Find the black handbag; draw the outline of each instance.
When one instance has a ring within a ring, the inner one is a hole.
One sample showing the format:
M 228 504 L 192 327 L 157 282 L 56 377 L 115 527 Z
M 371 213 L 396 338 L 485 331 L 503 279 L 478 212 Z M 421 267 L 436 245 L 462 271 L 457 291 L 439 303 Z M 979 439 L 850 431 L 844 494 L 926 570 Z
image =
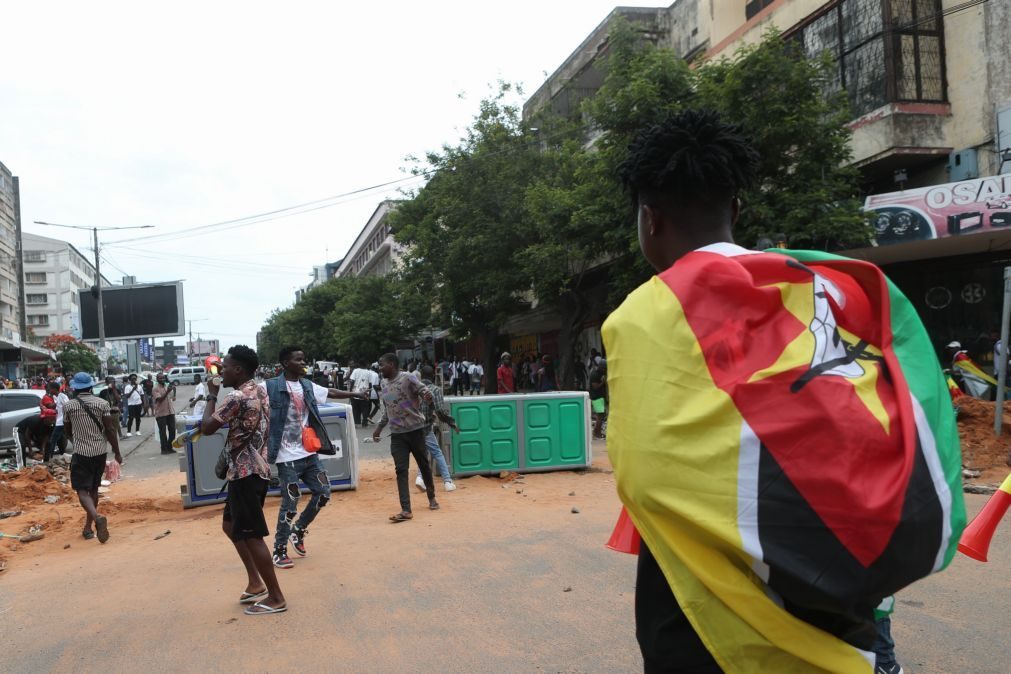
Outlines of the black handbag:
M 222 449 L 217 460 L 214 471 L 217 478 L 224 480 L 227 475 L 229 464 L 229 449 L 227 443 Z

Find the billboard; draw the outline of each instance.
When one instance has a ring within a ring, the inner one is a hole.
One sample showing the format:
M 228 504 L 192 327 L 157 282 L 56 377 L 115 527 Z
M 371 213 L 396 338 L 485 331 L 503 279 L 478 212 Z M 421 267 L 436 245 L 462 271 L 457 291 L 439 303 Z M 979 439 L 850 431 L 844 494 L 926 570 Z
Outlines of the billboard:
M 876 244 L 881 245 L 942 238 L 1011 228 L 1011 173 L 999 176 L 970 180 L 877 195 L 867 196 L 864 209 L 873 212 Z
M 182 281 L 163 283 L 102 287 L 104 309 L 105 339 L 133 339 L 145 337 L 160 337 L 182 335 L 185 331 Z M 89 290 L 78 290 L 83 340 L 98 340 L 97 311 L 97 302 Z
M 202 340 L 191 341 L 187 343 L 187 350 L 190 355 L 208 355 L 220 353 L 220 347 L 219 340 L 214 339 Z

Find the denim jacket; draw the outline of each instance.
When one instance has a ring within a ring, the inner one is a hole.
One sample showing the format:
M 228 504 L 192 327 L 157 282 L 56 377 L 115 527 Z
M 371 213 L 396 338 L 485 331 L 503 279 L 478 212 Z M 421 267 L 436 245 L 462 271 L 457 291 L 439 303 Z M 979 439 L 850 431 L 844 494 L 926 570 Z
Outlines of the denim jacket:
M 270 464 L 275 463 L 279 452 L 291 398 L 284 375 L 282 374 L 277 377 L 266 381 L 267 392 L 270 405 L 270 423 L 268 455 L 267 459 Z M 320 416 L 311 381 L 303 377 L 299 382 L 303 390 L 303 398 L 306 402 L 309 415 L 309 426 L 315 430 L 320 440 L 322 453 L 331 453 L 335 450 L 326 432 Z

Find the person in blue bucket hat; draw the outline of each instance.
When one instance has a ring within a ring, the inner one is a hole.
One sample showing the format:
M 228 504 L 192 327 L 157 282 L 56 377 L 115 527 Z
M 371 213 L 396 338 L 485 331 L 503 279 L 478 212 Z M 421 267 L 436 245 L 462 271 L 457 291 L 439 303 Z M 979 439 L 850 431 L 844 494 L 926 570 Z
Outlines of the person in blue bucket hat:
M 106 468 L 107 443 L 111 444 L 116 461 L 122 465 L 117 425 L 113 418 L 109 403 L 93 394 L 93 388 L 96 382 L 89 373 L 79 372 L 73 376 L 69 385 L 76 395 L 64 405 L 65 432 L 72 441 L 74 451 L 71 461 L 71 486 L 77 492 L 80 503 L 87 515 L 82 535 L 86 540 L 96 537 L 104 544 L 110 536 L 106 517 L 99 514 L 97 508 L 99 497 L 98 490 Z M 91 530 L 94 522 L 95 531 Z

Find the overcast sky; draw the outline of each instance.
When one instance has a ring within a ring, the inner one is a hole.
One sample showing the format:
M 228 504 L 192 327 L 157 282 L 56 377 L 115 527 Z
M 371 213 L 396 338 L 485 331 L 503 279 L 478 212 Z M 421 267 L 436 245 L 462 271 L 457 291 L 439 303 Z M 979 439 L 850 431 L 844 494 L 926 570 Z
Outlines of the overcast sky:
M 529 96 L 612 10 L 614 0 L 339 3 L 335 2 L 11 3 L 4 8 L 3 64 L 0 68 L 0 160 L 20 179 L 23 230 L 67 240 L 90 256 L 89 234 L 31 224 L 36 220 L 87 226 L 155 225 L 154 229 L 103 233 L 105 276 L 118 281 L 124 271 L 144 282 L 185 279 L 186 316 L 202 337 L 255 345 L 255 333 L 273 309 L 292 305 L 295 289 L 308 283 L 311 266 L 342 257 L 380 200 L 397 195 L 393 188 L 344 201 L 340 205 L 215 233 L 201 232 L 115 244 L 116 240 L 173 232 L 309 202 L 405 177 L 406 158 L 457 139 L 496 79 L 520 82 Z

